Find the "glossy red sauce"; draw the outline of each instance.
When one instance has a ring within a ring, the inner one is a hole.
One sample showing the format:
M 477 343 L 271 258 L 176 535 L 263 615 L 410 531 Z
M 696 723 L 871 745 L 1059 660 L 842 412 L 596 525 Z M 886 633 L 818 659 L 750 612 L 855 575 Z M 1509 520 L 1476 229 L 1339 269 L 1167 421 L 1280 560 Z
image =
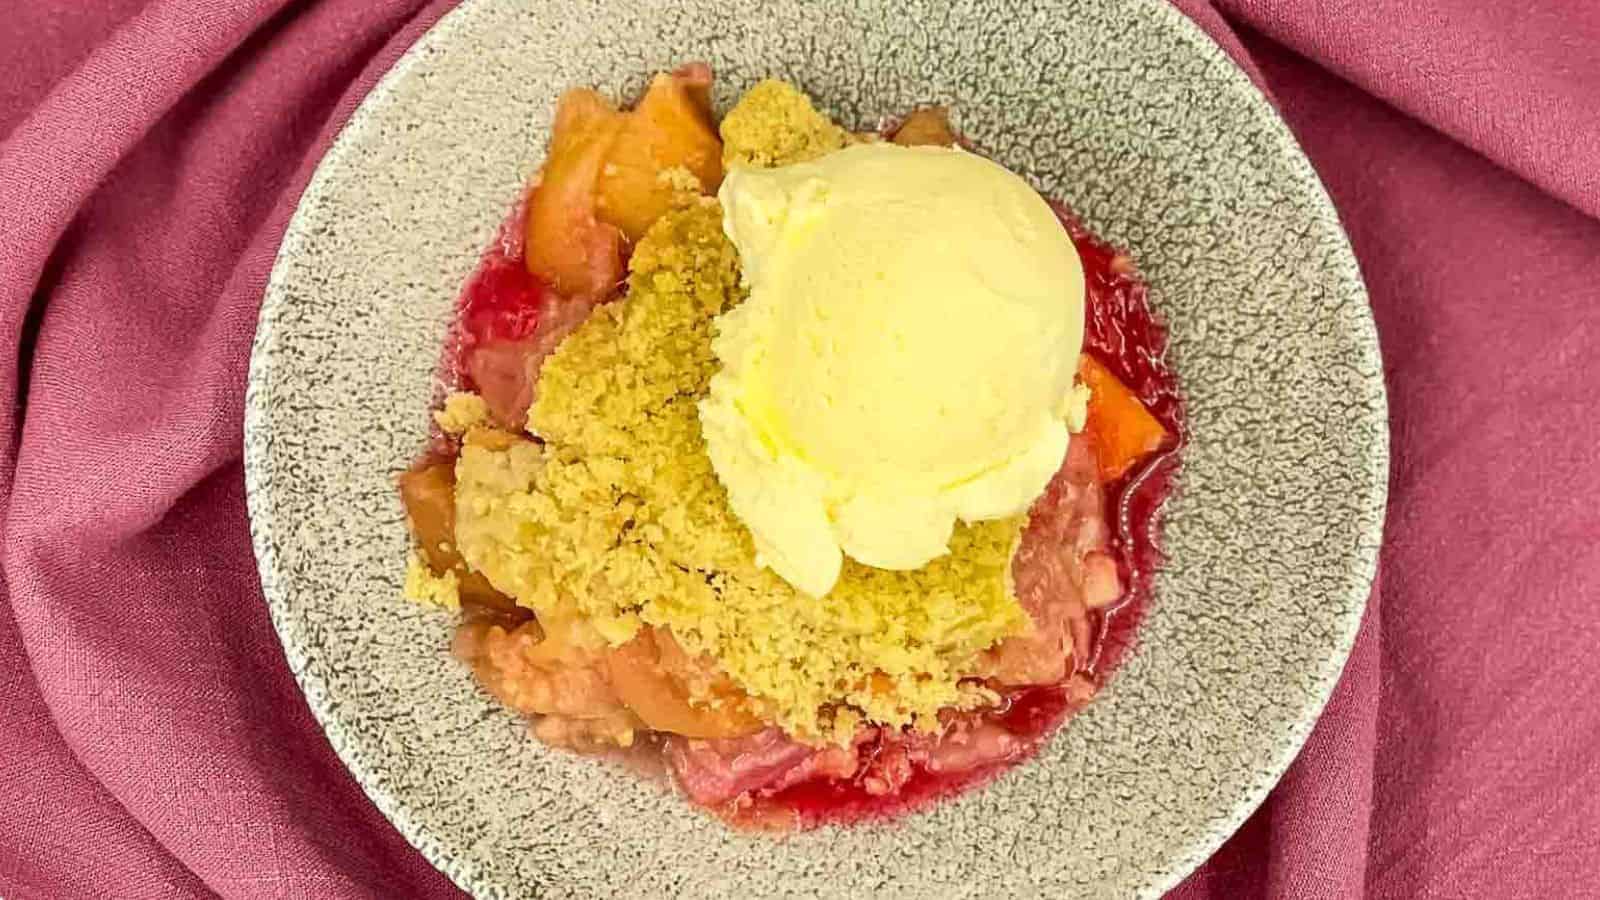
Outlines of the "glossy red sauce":
M 1179 454 L 1188 434 L 1182 397 L 1176 377 L 1166 361 L 1167 331 L 1149 305 L 1148 288 L 1127 255 L 1095 236 L 1062 203 L 1051 204 L 1073 239 L 1082 261 L 1086 280 L 1085 348 L 1140 397 L 1145 406 L 1173 437 L 1167 445 L 1107 487 L 1107 515 L 1113 529 L 1113 545 L 1126 588 L 1123 598 L 1107 610 L 1092 612 L 1097 643 L 1089 668 L 1100 683 L 1128 651 L 1150 596 L 1153 577 L 1162 560 L 1160 537 L 1160 510 L 1171 491 L 1179 466 Z
M 524 223 L 527 201 L 524 196 L 500 225 L 493 240 L 457 298 L 456 315 L 446 339 L 446 353 L 443 363 L 442 380 L 450 387 L 473 387 L 465 377 L 463 355 L 472 348 L 484 342 L 497 339 L 518 340 L 533 334 L 551 293 L 546 286 L 528 271 L 524 262 Z
M 1159 536 L 1161 506 L 1171 491 L 1186 433 L 1183 401 L 1174 375 L 1165 361 L 1166 330 L 1149 306 L 1147 288 L 1127 256 L 1089 232 L 1063 205 L 1052 204 L 1079 251 L 1086 277 L 1085 348 L 1136 393 L 1174 439 L 1106 489 L 1107 519 L 1112 527 L 1112 545 L 1125 586 L 1124 596 L 1109 608 L 1090 612 L 1094 650 L 1075 672 L 1100 688 L 1130 647 L 1149 601 L 1152 578 L 1162 559 Z M 1014 690 L 999 707 L 979 714 L 1020 739 L 1020 750 L 1007 760 L 952 773 L 935 773 L 918 766 L 899 790 L 885 797 L 868 793 L 861 775 L 849 780 L 814 779 L 753 800 L 724 813 L 733 822 L 751 827 L 802 827 L 894 817 L 989 781 L 1032 756 L 1082 702 L 1061 685 Z M 463 355 L 485 340 L 521 340 L 535 333 L 551 292 L 527 271 L 522 262 L 522 211 L 519 207 L 507 221 L 458 300 L 458 319 L 447 344 L 444 379 L 447 384 L 473 387 L 462 363 Z M 859 749 L 863 772 L 896 736 L 874 738 Z M 481 610 L 478 614 L 500 616 L 498 610 Z
M 821 779 L 804 782 L 757 801 L 748 809 L 731 816 L 736 825 L 751 822 L 806 829 L 829 823 L 843 824 L 891 818 L 920 809 L 988 782 L 1011 767 L 1032 757 L 1075 707 L 1061 686 L 1024 688 L 1007 697 L 1002 705 L 985 715 L 1025 741 L 1021 752 L 1011 759 L 952 773 L 935 773 L 914 765 L 913 774 L 896 793 L 878 797 L 867 792 L 859 778 L 846 781 Z M 882 739 L 876 739 L 861 750 L 862 763 L 868 764 L 885 748 Z M 789 821 L 774 813 L 788 813 Z
M 519 340 L 532 334 L 537 326 L 547 291 L 546 286 L 528 271 L 520 258 L 496 254 L 485 258 L 475 278 L 471 281 L 459 300 L 460 351 L 464 351 L 483 341 L 495 339 Z

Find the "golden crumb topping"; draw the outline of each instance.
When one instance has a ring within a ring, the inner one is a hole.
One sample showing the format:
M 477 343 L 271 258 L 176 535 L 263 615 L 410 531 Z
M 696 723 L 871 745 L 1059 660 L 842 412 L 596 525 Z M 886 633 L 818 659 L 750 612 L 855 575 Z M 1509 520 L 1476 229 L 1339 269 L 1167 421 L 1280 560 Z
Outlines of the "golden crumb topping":
M 769 78 L 752 87 L 726 116 L 720 126 L 725 167 L 745 166 L 766 168 L 808 161 L 844 147 L 855 140 L 853 136 L 816 110 L 809 97 L 788 83 Z
M 456 543 L 465 560 L 496 587 L 542 616 L 581 617 L 612 645 L 622 645 L 644 624 L 668 628 L 689 654 L 709 654 L 741 688 L 765 703 L 785 730 L 802 738 L 847 742 L 862 720 L 933 727 L 940 708 L 992 705 L 998 697 L 970 680 L 978 653 L 1025 628 L 1028 621 L 1011 590 L 1008 568 L 1026 517 L 956 526 L 948 554 L 913 572 L 875 569 L 847 560 L 836 587 L 821 600 L 806 596 L 756 562 L 751 535 L 733 513 L 705 450 L 697 407 L 718 364 L 712 350 L 713 318 L 742 301 L 737 253 L 721 231 L 721 207 L 709 198 L 663 215 L 634 248 L 625 298 L 600 307 L 544 361 L 528 425 L 539 441 L 480 426 L 467 431 L 456 467 Z M 730 159 L 761 165 L 807 158 L 841 146 L 847 138 L 790 86 L 768 81 L 754 88 L 722 124 Z
M 656 181 L 674 191 L 674 200 L 684 198 L 695 198 L 702 194 L 705 189 L 698 176 L 684 166 L 673 166 L 661 170 L 657 175 Z
M 457 544 L 469 563 L 519 602 L 546 616 L 575 606 L 612 645 L 625 642 L 642 623 L 668 627 L 690 653 L 708 653 L 746 691 L 771 703 L 785 729 L 804 736 L 839 737 L 829 707 L 847 703 L 875 721 L 904 724 L 948 706 L 970 707 L 994 701 L 990 695 L 960 684 L 980 651 L 1023 628 L 1026 618 L 1008 588 L 1008 568 L 1022 518 L 957 527 L 949 554 L 916 571 L 887 571 L 848 562 L 836 588 L 821 601 L 804 596 L 770 571 L 756 567 L 750 534 L 732 513 L 704 449 L 696 407 L 715 368 L 710 319 L 740 299 L 736 255 L 720 230 L 720 208 L 709 202 L 663 216 L 640 243 L 632 259 L 628 295 L 599 309 L 545 362 L 530 423 L 545 444 L 480 429 L 468 433 L 457 467 Z
M 450 394 L 446 399 L 441 409 L 434 413 L 435 421 L 443 432 L 452 435 L 464 434 L 468 429 L 485 421 L 488 416 L 487 406 L 482 397 L 475 393 L 457 391 Z

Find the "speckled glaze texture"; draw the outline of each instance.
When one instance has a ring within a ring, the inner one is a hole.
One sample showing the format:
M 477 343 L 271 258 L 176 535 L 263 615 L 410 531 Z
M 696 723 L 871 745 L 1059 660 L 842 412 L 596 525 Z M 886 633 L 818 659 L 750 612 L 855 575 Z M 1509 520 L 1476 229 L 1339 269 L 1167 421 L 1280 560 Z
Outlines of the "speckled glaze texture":
M 1356 265 L 1320 183 L 1269 105 L 1210 40 L 1160 0 L 988 3 L 616 2 L 469 0 L 424 38 L 366 100 L 320 167 L 288 231 L 265 299 L 250 378 L 245 450 L 252 525 L 267 600 L 290 662 L 330 740 L 375 802 L 436 865 L 477 897 L 1155 897 L 1204 859 L 1258 804 L 1301 745 L 1340 673 L 1374 575 L 1387 475 L 1386 410 L 1376 338 Z M 543 749 L 448 656 L 449 617 L 404 602 L 399 591 L 407 539 L 392 479 L 420 447 L 442 337 L 458 290 L 538 161 L 558 91 L 581 83 L 629 97 L 652 71 L 694 58 L 714 63 L 721 105 L 764 74 L 794 80 L 843 122 L 861 127 L 929 101 L 954 105 L 960 126 L 988 152 L 1072 205 L 1100 235 L 1133 249 L 1171 326 L 1173 359 L 1187 392 L 1193 433 L 1167 529 L 1168 563 L 1137 647 L 1103 696 L 1059 733 L 1040 756 L 986 788 L 889 825 L 822 830 L 779 838 L 733 833 L 658 786 L 601 763 Z

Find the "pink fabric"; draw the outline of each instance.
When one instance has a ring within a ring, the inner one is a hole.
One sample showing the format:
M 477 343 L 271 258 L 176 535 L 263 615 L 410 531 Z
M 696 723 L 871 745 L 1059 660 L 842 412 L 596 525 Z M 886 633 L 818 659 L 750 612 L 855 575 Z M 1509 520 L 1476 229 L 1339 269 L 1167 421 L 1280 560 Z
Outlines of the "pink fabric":
M 246 535 L 238 447 L 245 363 L 263 283 L 287 217 L 321 150 L 362 93 L 449 2 L 121 0 L 31 0 L 0 16 L 0 378 L 0 530 L 0 896 L 11 897 L 444 897 L 458 894 L 378 816 L 332 754 L 290 679 L 263 608 Z M 1278 0 L 1179 0 L 1266 87 L 1316 163 L 1344 217 L 1369 282 L 1391 386 L 1395 469 L 1382 579 L 1343 681 L 1302 756 L 1256 816 L 1174 894 L 1173 898 L 1562 897 L 1590 895 L 1599 865 L 1600 737 L 1600 464 L 1595 344 L 1600 324 L 1600 8 L 1593 4 Z

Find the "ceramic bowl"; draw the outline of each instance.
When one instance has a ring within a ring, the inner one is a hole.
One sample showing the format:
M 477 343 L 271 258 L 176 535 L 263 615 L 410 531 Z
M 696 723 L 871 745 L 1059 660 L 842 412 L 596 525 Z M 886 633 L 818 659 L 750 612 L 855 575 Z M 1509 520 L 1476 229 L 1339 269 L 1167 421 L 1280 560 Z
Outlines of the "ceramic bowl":
M 262 309 L 250 377 L 245 443 L 252 528 L 265 594 L 289 662 L 329 739 L 375 803 L 431 861 L 476 897 L 1156 897 L 1207 857 L 1259 803 L 1300 747 L 1339 676 L 1369 592 L 1381 530 L 1387 474 L 1386 408 L 1377 342 L 1357 267 L 1322 185 L 1269 104 L 1217 46 L 1174 9 L 1156 0 L 992 3 L 697 0 L 667 5 L 579 0 L 468 0 L 429 31 L 364 101 L 321 164 L 285 236 Z M 557 94 L 587 84 L 627 99 L 652 71 L 701 58 L 715 66 L 720 105 L 764 75 L 793 80 L 843 123 L 861 128 L 930 101 L 954 106 L 959 127 L 999 160 L 1074 207 L 1099 234 L 1134 251 L 1171 331 L 1171 357 L 1187 394 L 1193 434 L 1165 533 L 1169 559 L 1135 650 L 1104 693 L 1029 762 L 985 788 L 896 822 L 775 837 L 735 833 L 661 787 L 596 761 L 545 749 L 448 656 L 449 617 L 400 598 L 407 537 L 393 479 L 419 449 L 451 304 L 501 220 L 539 164 Z

